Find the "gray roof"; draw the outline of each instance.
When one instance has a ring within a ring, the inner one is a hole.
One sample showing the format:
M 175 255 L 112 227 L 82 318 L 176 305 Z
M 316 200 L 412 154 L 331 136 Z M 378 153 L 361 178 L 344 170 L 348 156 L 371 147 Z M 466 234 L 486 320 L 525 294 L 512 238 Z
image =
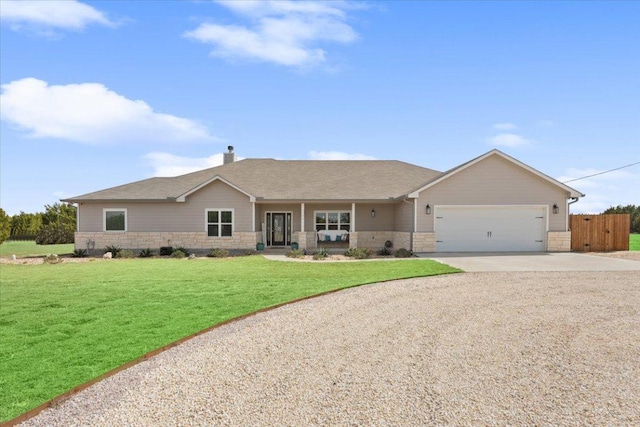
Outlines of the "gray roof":
M 247 159 L 175 177 L 152 178 L 70 198 L 63 200 L 69 202 L 94 201 L 133 201 L 172 200 L 196 190 L 200 186 L 216 178 L 220 178 L 259 200 L 384 200 L 395 199 L 405 196 L 415 189 L 441 176 L 441 172 L 398 161 L 349 161 L 345 160 L 327 161 L 256 159 Z

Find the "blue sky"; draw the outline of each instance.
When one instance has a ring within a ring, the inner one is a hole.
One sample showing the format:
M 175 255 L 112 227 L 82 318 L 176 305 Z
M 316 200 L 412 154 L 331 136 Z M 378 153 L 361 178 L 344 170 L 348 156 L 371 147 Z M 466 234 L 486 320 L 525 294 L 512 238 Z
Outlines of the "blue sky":
M 240 157 L 294 159 L 396 159 L 443 171 L 496 148 L 563 182 L 640 161 L 640 2 L 429 2 L 143 1 L 0 1 L 0 119 L 0 206 L 9 213 L 36 212 L 60 199 L 154 176 L 174 175 L 219 164 L 228 144 Z M 568 184 L 588 195 L 572 207 L 573 211 L 598 213 L 614 204 L 640 204 L 640 164 Z

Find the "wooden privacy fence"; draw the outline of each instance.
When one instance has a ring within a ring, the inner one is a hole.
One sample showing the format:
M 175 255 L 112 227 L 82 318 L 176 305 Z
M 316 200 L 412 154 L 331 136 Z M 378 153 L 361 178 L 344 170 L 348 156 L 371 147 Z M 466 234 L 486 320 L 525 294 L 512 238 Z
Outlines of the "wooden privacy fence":
M 578 215 L 570 215 L 571 245 L 571 250 L 578 252 L 590 252 L 625 251 L 629 250 L 630 218 L 630 214 Z

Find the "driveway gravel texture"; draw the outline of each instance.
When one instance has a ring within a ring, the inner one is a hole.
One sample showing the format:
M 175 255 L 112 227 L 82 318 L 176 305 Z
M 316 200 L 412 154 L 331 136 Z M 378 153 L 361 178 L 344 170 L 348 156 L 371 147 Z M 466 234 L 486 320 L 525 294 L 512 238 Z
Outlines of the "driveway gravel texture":
M 227 324 L 102 381 L 22 424 L 26 426 L 91 425 L 170 426 L 209 425 L 252 426 L 350 425 L 403 426 L 448 425 L 543 425 L 566 426 L 599 425 L 640 425 L 640 283 L 637 272 L 522 272 L 514 273 L 467 273 L 395 281 L 359 287 L 288 305 Z

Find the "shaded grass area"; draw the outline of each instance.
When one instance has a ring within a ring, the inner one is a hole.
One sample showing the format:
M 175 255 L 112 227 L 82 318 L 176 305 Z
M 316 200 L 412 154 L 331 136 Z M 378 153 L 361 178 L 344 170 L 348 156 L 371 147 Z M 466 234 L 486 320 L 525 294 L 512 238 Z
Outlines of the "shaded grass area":
M 0 246 L 0 256 L 5 257 L 10 257 L 15 254 L 17 257 L 36 256 L 44 256 L 50 254 L 71 254 L 74 250 L 74 244 L 41 245 L 37 245 L 34 241 L 4 241 Z
M 632 251 L 640 251 L 640 234 L 634 233 L 636 234 L 630 234 L 629 250 Z
M 94 261 L 51 265 L 2 265 L 0 288 L 1 307 L 0 326 L 0 420 L 10 419 L 54 397 L 148 352 L 220 322 L 287 301 L 332 290 L 387 280 L 457 272 L 454 268 L 429 260 L 332 263 L 296 263 L 269 261 L 260 256 L 238 258 L 185 260 L 162 259 Z

